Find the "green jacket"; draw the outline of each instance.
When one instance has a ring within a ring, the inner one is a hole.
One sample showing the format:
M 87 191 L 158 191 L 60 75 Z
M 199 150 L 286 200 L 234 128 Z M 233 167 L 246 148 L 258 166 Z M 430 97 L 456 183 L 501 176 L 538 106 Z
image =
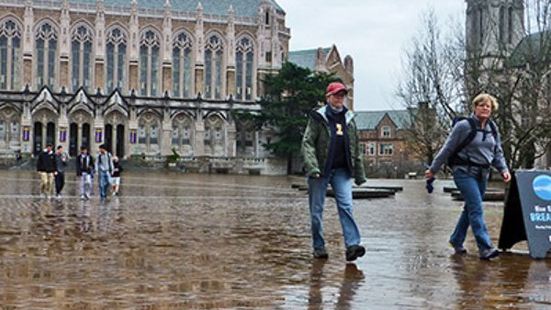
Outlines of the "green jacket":
M 331 140 L 330 136 L 331 132 L 326 114 L 327 105 L 312 112 L 309 119 L 302 141 L 302 155 L 304 160 L 307 176 L 318 174 L 322 175 L 325 168 Z M 356 124 L 354 120 L 355 114 L 348 110 L 345 115 L 350 150 L 352 169 L 352 176 L 358 185 L 366 181 L 361 152 L 360 153 L 359 142 Z

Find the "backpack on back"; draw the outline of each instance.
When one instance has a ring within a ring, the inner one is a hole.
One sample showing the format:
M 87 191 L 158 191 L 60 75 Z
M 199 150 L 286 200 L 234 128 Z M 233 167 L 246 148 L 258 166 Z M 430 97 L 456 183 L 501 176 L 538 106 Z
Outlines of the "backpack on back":
M 447 163 L 450 167 L 454 165 L 463 165 L 463 164 L 482 167 L 489 168 L 489 165 L 482 165 L 475 163 L 459 158 L 458 153 L 462 150 L 473 141 L 476 136 L 477 132 L 483 132 L 485 136 L 488 132 L 486 130 L 477 128 L 477 126 L 474 117 L 457 116 L 452 121 L 452 128 L 459 122 L 463 120 L 468 120 L 470 127 L 470 131 L 468 135 L 456 148 L 452 154 L 448 159 Z M 493 120 L 489 119 L 488 121 L 490 126 L 491 132 L 496 142 L 496 148 L 497 146 L 497 127 Z

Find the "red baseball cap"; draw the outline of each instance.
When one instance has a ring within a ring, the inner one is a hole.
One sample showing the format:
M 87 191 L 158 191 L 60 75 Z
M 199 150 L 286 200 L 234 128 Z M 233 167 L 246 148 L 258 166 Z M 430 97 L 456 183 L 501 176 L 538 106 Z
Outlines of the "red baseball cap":
M 326 92 L 326 96 L 334 95 L 342 91 L 343 91 L 346 93 L 348 93 L 348 91 L 346 87 L 343 83 L 337 82 L 331 82 L 327 87 Z

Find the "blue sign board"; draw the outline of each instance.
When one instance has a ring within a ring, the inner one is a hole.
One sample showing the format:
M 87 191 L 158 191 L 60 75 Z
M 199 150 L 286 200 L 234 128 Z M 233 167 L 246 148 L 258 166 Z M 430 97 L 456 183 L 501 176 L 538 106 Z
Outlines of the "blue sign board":
M 519 170 L 514 173 L 510 188 L 506 200 L 504 214 L 499 243 L 498 247 L 505 250 L 510 248 L 516 243 L 522 241 L 527 240 L 530 254 L 532 258 L 545 258 L 551 249 L 551 171 L 525 170 Z

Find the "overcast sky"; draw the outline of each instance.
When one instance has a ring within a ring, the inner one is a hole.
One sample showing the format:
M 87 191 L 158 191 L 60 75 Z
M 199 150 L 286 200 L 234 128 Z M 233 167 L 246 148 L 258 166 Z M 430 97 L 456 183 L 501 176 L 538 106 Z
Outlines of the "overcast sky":
M 355 89 L 355 110 L 375 110 L 402 109 L 394 94 L 399 80 L 402 55 L 404 50 L 420 27 L 420 15 L 432 7 L 442 24 L 451 18 L 464 20 L 465 0 L 348 0 L 344 1 L 326 0 L 276 0 L 286 12 L 286 24 L 291 30 L 290 50 L 308 49 L 336 45 L 343 60 L 346 55 L 351 55 L 354 61 Z

